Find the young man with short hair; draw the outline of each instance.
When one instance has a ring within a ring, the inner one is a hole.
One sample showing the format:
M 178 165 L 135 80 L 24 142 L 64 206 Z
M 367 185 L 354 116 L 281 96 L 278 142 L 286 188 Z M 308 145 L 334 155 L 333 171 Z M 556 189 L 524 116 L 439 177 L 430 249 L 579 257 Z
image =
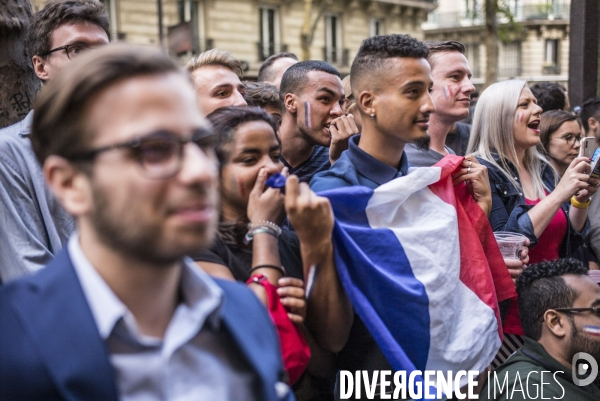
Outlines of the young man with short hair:
M 348 137 L 359 132 L 352 117 L 344 116 L 341 108 L 344 98 L 344 92 L 339 72 L 331 65 L 323 61 L 310 60 L 294 64 L 285 73 L 281 81 L 280 96 L 283 102 L 283 113 L 280 134 L 282 145 L 281 159 L 291 174 L 297 175 L 302 182 L 308 182 L 317 173 L 328 169 L 347 146 Z
M 0 290 L 0 394 L 3 399 L 54 400 L 70 399 L 93 400 L 276 400 L 294 398 L 288 386 L 282 383 L 283 369 L 278 338 L 267 311 L 246 287 L 237 283 L 213 280 L 186 256 L 209 246 L 215 234 L 218 217 L 218 172 L 210 125 L 199 110 L 193 87 L 179 65 L 159 50 L 116 44 L 81 58 L 68 74 L 64 71 L 40 93 L 32 126 L 32 143 L 50 187 L 67 211 L 77 219 L 77 232 L 70 237 L 67 247 L 41 273 L 10 283 Z
M 433 165 L 447 154 L 455 154 L 452 150 L 445 145 L 446 138 L 453 125 L 469 115 L 470 96 L 475 89 L 470 79 L 472 74 L 468 61 L 464 55 L 465 49 L 461 42 L 451 41 L 441 41 L 439 42 L 425 42 L 429 50 L 429 55 L 427 59 L 430 65 L 433 82 L 431 96 L 436 109 L 430 118 L 428 132 L 431 138 L 429 149 L 419 149 L 415 144 L 408 144 L 405 149 L 410 164 L 419 167 L 427 167 Z
M 396 178 L 407 174 L 408 161 L 404 151 L 406 144 L 417 143 L 423 147 L 427 147 L 430 139 L 428 132 L 431 115 L 436 109 L 429 93 L 432 84 L 431 69 L 427 62 L 428 50 L 424 44 L 406 35 L 387 35 L 369 38 L 364 41 L 351 67 L 351 82 L 352 92 L 361 115 L 362 125 L 362 134 L 352 137 L 349 142 L 349 147 L 329 170 L 316 175 L 311 182 L 311 188 L 316 191 L 346 186 L 359 185 L 375 188 Z
M 587 357 L 596 361 L 596 373 L 600 359 L 600 287 L 587 274 L 587 269 L 579 261 L 572 259 L 561 259 L 530 265 L 517 280 L 517 287 L 520 318 L 525 335 L 525 344 L 505 362 L 490 374 L 490 379 L 480 393 L 479 400 L 501 400 L 559 399 L 583 401 L 600 400 L 600 391 L 591 381 L 587 384 L 580 382 L 584 378 L 575 373 L 580 368 L 580 364 L 575 364 L 577 353 L 586 353 Z M 589 372 L 593 365 L 588 361 L 580 359 L 579 362 L 587 363 Z
M 284 52 L 275 54 L 269 57 L 264 61 L 259 70 L 257 80 L 259 82 L 264 82 L 272 85 L 279 89 L 283 75 L 289 67 L 299 62 L 298 58 L 295 54 L 287 52 Z
M 418 143 L 420 147 L 427 148 L 429 141 L 428 129 L 431 115 L 436 110 L 429 91 L 433 85 L 430 66 L 427 61 L 428 49 L 423 43 L 409 36 L 396 34 L 372 37 L 363 42 L 351 67 L 351 80 L 352 92 L 361 116 L 362 133 L 349 139 L 349 147 L 329 170 L 315 175 L 310 184 L 314 192 L 350 186 L 364 186 L 374 189 L 408 173 L 408 161 L 404 151 L 407 144 Z M 318 279 L 311 297 L 322 296 L 321 304 L 324 311 L 340 310 L 339 315 L 329 329 L 327 341 L 330 350 L 338 354 L 340 369 L 352 371 L 363 370 L 393 370 L 381 349 L 357 313 L 345 314 L 348 300 L 344 290 L 340 288 L 339 277 L 329 277 L 330 291 L 324 295 L 317 290 Z M 486 214 L 491 205 L 491 199 L 489 195 L 475 193 L 475 199 Z M 455 179 L 480 180 L 467 163 L 463 167 L 466 172 L 459 173 Z
M 41 268 L 59 251 L 74 228 L 74 222 L 55 199 L 46 186 L 39 165 L 34 156 L 29 136 L 30 127 L 33 116 L 33 110 L 21 121 L 0 131 L 0 206 L 3 216 L 0 231 L 4 233 L 0 238 L 0 283 L 34 272 Z M 96 0 L 69 0 L 65 1 L 52 1 L 36 14 L 28 30 L 27 47 L 36 75 L 44 82 L 50 81 L 63 69 L 70 69 L 74 59 L 87 50 L 108 43 L 110 38 L 108 20 L 103 4 Z
M 210 49 L 191 59 L 186 66 L 196 89 L 199 104 L 203 112 L 207 115 L 219 108 L 229 106 L 246 106 L 247 104 L 244 98 L 245 88 L 241 81 L 243 78 L 243 71 L 241 63 L 236 59 L 227 51 L 216 49 Z

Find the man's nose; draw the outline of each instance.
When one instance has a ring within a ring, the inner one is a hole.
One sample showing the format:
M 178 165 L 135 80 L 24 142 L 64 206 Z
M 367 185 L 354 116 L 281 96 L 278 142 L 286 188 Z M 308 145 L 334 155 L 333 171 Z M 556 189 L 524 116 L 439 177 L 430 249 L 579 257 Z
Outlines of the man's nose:
M 339 117 L 343 115 L 343 111 L 339 102 L 336 102 L 333 108 L 331 109 L 330 114 Z
M 191 143 L 184 146 L 183 152 L 184 151 L 181 170 L 178 176 L 181 181 L 187 184 L 197 183 L 201 183 L 208 185 L 215 183 L 218 177 L 218 167 L 216 157 L 211 154 L 210 151 L 206 151 Z
M 430 94 L 431 93 L 427 92 L 425 97 L 425 101 L 421 106 L 421 110 L 420 108 L 421 113 L 425 114 L 429 114 L 434 113 L 436 109 Z
M 247 106 L 247 103 L 242 93 L 237 90 L 235 90 L 234 94 L 231 96 L 234 96 L 234 101 L 233 106 Z

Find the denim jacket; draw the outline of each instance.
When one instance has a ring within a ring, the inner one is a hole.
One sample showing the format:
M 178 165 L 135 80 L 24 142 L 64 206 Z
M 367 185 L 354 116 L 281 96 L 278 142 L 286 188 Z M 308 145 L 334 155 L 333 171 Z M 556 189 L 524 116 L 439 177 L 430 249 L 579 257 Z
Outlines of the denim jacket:
M 514 187 L 502 171 L 485 160 L 477 158 L 479 162 L 487 167 L 492 195 L 492 209 L 489 216 L 490 223 L 494 231 L 501 231 L 518 232 L 528 237 L 531 243 L 530 247 L 536 246 L 538 239 L 534 233 L 534 228 L 527 212 L 535 205 L 527 205 L 523 191 Z M 578 232 L 572 227 L 569 216 L 571 202 L 567 201 L 560 206 L 566 215 L 568 223 L 566 235 L 559 251 L 560 257 L 574 257 L 585 243 L 590 227 L 588 219 L 582 231 Z M 555 174 L 551 166 L 545 165 L 542 174 L 542 181 L 550 193 L 555 189 Z M 518 170 L 507 160 L 511 175 L 519 182 Z M 495 161 L 499 161 L 498 155 L 494 154 Z

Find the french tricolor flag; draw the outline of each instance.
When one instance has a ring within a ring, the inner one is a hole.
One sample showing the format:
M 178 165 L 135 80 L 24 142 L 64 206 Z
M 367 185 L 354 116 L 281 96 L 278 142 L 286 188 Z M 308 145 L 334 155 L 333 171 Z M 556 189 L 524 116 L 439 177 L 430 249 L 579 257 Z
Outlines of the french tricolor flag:
M 465 183 L 454 187 L 451 174 L 460 167 L 463 157 L 447 156 L 431 168 L 411 168 L 408 175 L 394 180 L 374 190 L 364 187 L 346 187 L 318 193 L 330 199 L 335 215 L 334 241 L 336 262 L 339 276 L 356 312 L 368 328 L 394 370 L 439 370 L 443 371 L 474 370 L 483 371 L 492 361 L 501 344 L 502 334 L 498 302 L 516 295 L 514 286 L 495 241 L 488 219 L 469 193 Z

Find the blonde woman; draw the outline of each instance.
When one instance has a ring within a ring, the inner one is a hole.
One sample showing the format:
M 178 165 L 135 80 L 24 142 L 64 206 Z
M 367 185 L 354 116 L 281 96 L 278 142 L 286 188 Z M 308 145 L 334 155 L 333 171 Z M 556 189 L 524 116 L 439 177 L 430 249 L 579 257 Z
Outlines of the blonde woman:
M 540 116 L 542 111 L 524 80 L 509 80 L 492 84 L 482 94 L 476 106 L 468 153 L 474 153 L 480 162 L 487 166 L 492 192 L 492 210 L 489 217 L 493 230 L 517 232 L 529 238 L 531 245 L 529 255 L 531 263 L 571 256 L 583 242 L 588 231 L 587 210 L 591 195 L 597 191 L 598 180 L 589 178 L 589 159 L 577 157 L 569 164 L 560 180 L 556 182 L 554 171 L 547 160 L 538 150 L 537 146 L 540 142 Z M 523 335 L 518 316 L 516 302 L 511 302 L 504 326 L 505 334 Z

